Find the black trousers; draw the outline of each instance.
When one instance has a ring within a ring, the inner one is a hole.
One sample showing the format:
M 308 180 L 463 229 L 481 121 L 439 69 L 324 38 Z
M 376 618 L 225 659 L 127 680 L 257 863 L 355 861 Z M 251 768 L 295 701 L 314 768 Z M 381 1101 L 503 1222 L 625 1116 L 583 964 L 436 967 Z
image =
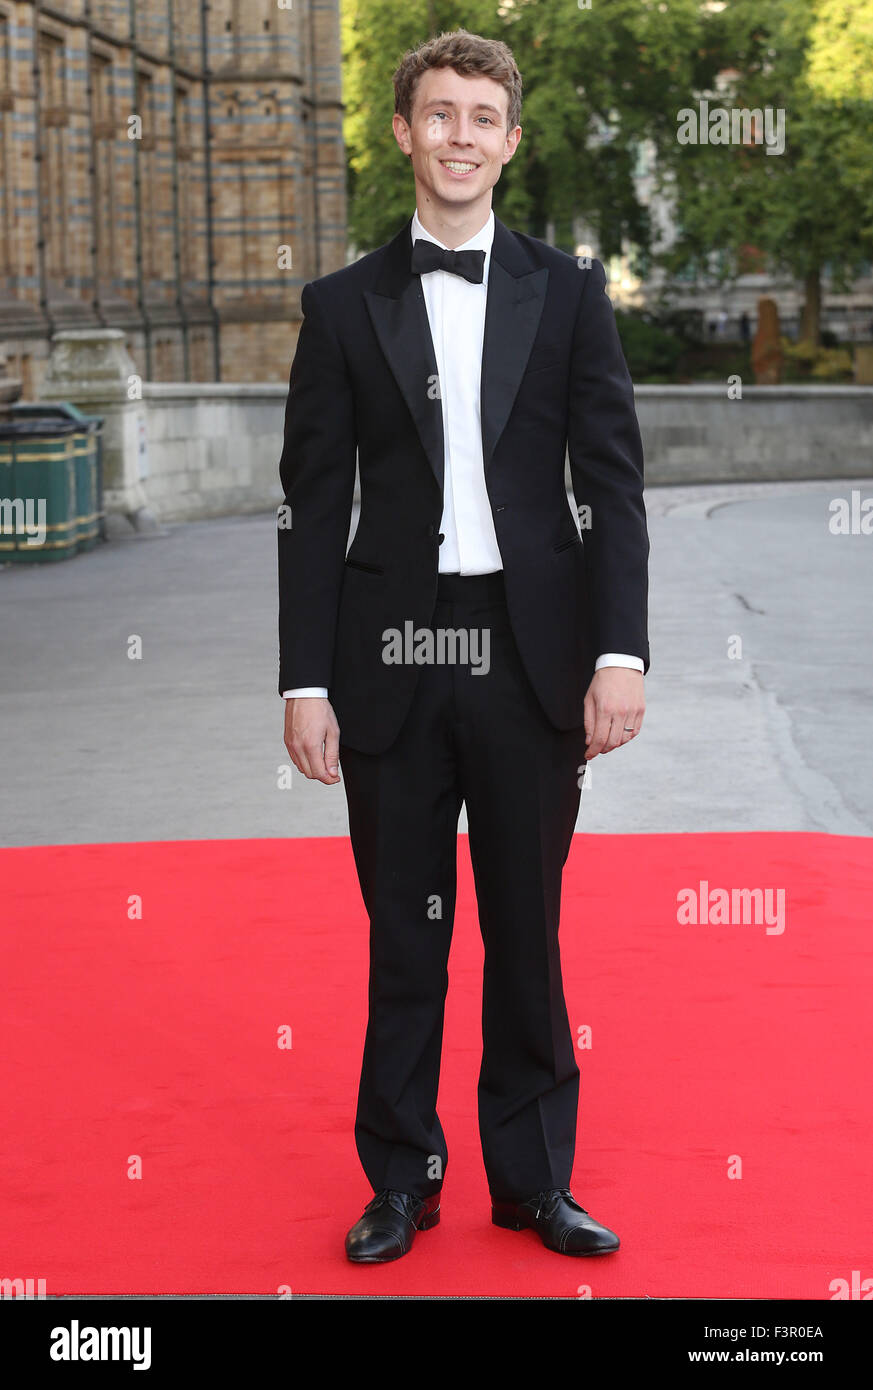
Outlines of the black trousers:
M 502 573 L 477 576 L 441 575 L 431 628 L 489 632 L 488 673 L 476 674 L 474 664 L 423 664 L 413 703 L 398 737 L 386 753 L 364 754 L 340 745 L 340 763 L 348 803 L 350 834 L 361 890 L 370 921 L 369 1011 L 355 1125 L 357 1151 L 370 1184 L 429 1196 L 441 1187 L 449 1155 L 436 1109 L 449 955 L 455 906 L 457 829 L 461 805 L 466 802 L 471 860 L 485 954 L 482 1017 L 483 1051 L 478 1086 L 478 1118 L 483 1158 L 491 1195 L 496 1200 L 521 1199 L 541 1190 L 569 1185 L 574 1155 L 579 1076 L 563 992 L 558 936 L 562 870 L 569 851 L 580 800 L 580 771 L 585 759 L 585 727 L 560 732 L 547 720 L 525 674 L 508 619 Z

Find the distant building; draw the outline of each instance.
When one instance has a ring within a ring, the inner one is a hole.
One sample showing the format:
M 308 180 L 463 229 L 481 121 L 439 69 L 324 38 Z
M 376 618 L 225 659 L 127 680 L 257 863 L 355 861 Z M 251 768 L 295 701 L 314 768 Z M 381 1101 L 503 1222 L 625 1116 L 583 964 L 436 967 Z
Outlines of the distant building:
M 54 330 L 99 324 L 124 330 L 131 354 L 144 378 L 153 381 L 286 381 L 298 330 L 300 289 L 306 280 L 346 264 L 345 154 L 342 137 L 339 0 L 58 0 L 54 5 L 0 0 L 0 351 L 7 353 L 9 374 L 23 379 L 25 397 L 37 396 Z
M 722 255 L 715 250 L 709 256 L 712 280 L 688 270 L 671 276 L 656 266 L 644 281 L 633 272 L 634 247 L 629 244 L 609 260 L 610 296 L 618 308 L 668 308 L 698 317 L 701 333 L 708 341 L 742 341 L 741 316 L 746 313 L 752 334 L 756 328 L 758 299 L 771 296 L 778 302 L 781 332 L 796 339 L 800 329 L 805 291 L 803 283 L 788 272 L 769 271 L 751 236 L 741 272 L 723 284 L 715 283 Z M 831 332 L 840 341 L 864 341 L 873 336 L 873 267 L 866 261 L 848 291 L 833 290 L 829 262 L 822 267 L 821 329 Z M 679 234 L 673 198 L 656 187 L 656 148 L 650 139 L 639 142 L 634 177 L 638 201 L 649 210 L 653 231 L 653 250 L 666 250 Z M 576 239 L 590 255 L 596 243 L 589 227 L 580 219 L 575 229 Z

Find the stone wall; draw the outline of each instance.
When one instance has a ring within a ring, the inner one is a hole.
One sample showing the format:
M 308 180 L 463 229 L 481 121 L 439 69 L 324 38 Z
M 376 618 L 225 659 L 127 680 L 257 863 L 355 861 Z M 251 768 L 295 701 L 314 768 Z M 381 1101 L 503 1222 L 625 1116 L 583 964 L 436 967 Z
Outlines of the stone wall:
M 158 520 L 187 520 L 223 515 L 259 512 L 278 506 L 283 499 L 277 471 L 282 449 L 284 410 L 287 388 L 265 384 L 212 385 L 147 384 L 144 389 L 147 425 L 147 459 L 144 485 L 150 510 Z
M 873 387 L 744 387 L 742 401 L 728 401 L 723 386 L 640 386 L 635 393 L 645 453 L 647 483 L 659 484 L 825 478 L 873 477 Z M 287 387 L 270 384 L 188 385 L 150 383 L 144 387 L 148 437 L 148 463 L 144 485 L 149 507 L 159 519 L 176 520 L 268 510 L 281 502 L 278 474 Z
M 730 400 L 723 385 L 641 386 L 634 388 L 645 452 L 647 481 L 664 484 L 873 476 L 873 388 L 864 385 L 743 387 L 742 400 Z

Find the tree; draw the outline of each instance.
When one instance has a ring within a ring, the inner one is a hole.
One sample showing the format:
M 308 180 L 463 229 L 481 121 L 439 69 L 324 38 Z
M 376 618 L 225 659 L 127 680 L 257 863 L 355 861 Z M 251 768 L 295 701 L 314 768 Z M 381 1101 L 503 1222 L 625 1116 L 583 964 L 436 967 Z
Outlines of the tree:
M 785 152 L 770 155 L 763 144 L 689 144 L 667 149 L 660 169 L 675 197 L 681 236 L 662 261 L 672 271 L 685 266 L 710 269 L 717 279 L 726 279 L 748 268 L 750 252 L 756 250 L 775 270 L 784 270 L 804 282 L 806 299 L 800 336 L 813 344 L 819 341 L 822 272 L 826 267 L 836 288 L 845 291 L 873 253 L 873 166 L 871 162 L 871 85 L 868 50 L 859 36 L 873 27 L 873 0 L 821 0 L 806 7 L 791 0 L 734 0 L 711 20 L 726 82 L 722 94 L 713 94 L 713 105 L 784 112 Z

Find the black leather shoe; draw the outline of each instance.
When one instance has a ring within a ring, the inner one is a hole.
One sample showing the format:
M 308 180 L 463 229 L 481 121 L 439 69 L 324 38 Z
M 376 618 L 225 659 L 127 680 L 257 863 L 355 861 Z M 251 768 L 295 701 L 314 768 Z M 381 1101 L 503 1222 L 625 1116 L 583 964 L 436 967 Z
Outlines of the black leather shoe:
M 492 1223 L 500 1227 L 513 1230 L 528 1228 L 535 1230 L 547 1248 L 568 1255 L 592 1255 L 609 1253 L 619 1249 L 619 1237 L 611 1230 L 593 1220 L 585 1210 L 574 1199 L 569 1189 L 553 1189 L 541 1192 L 519 1203 L 492 1202 Z
M 417 1195 L 389 1189 L 379 1190 L 365 1208 L 363 1215 L 346 1235 L 345 1248 L 349 1259 L 356 1262 L 384 1262 L 396 1259 L 407 1253 L 412 1245 L 416 1231 L 429 1229 L 439 1223 L 440 1215 L 440 1193 L 424 1198 Z

